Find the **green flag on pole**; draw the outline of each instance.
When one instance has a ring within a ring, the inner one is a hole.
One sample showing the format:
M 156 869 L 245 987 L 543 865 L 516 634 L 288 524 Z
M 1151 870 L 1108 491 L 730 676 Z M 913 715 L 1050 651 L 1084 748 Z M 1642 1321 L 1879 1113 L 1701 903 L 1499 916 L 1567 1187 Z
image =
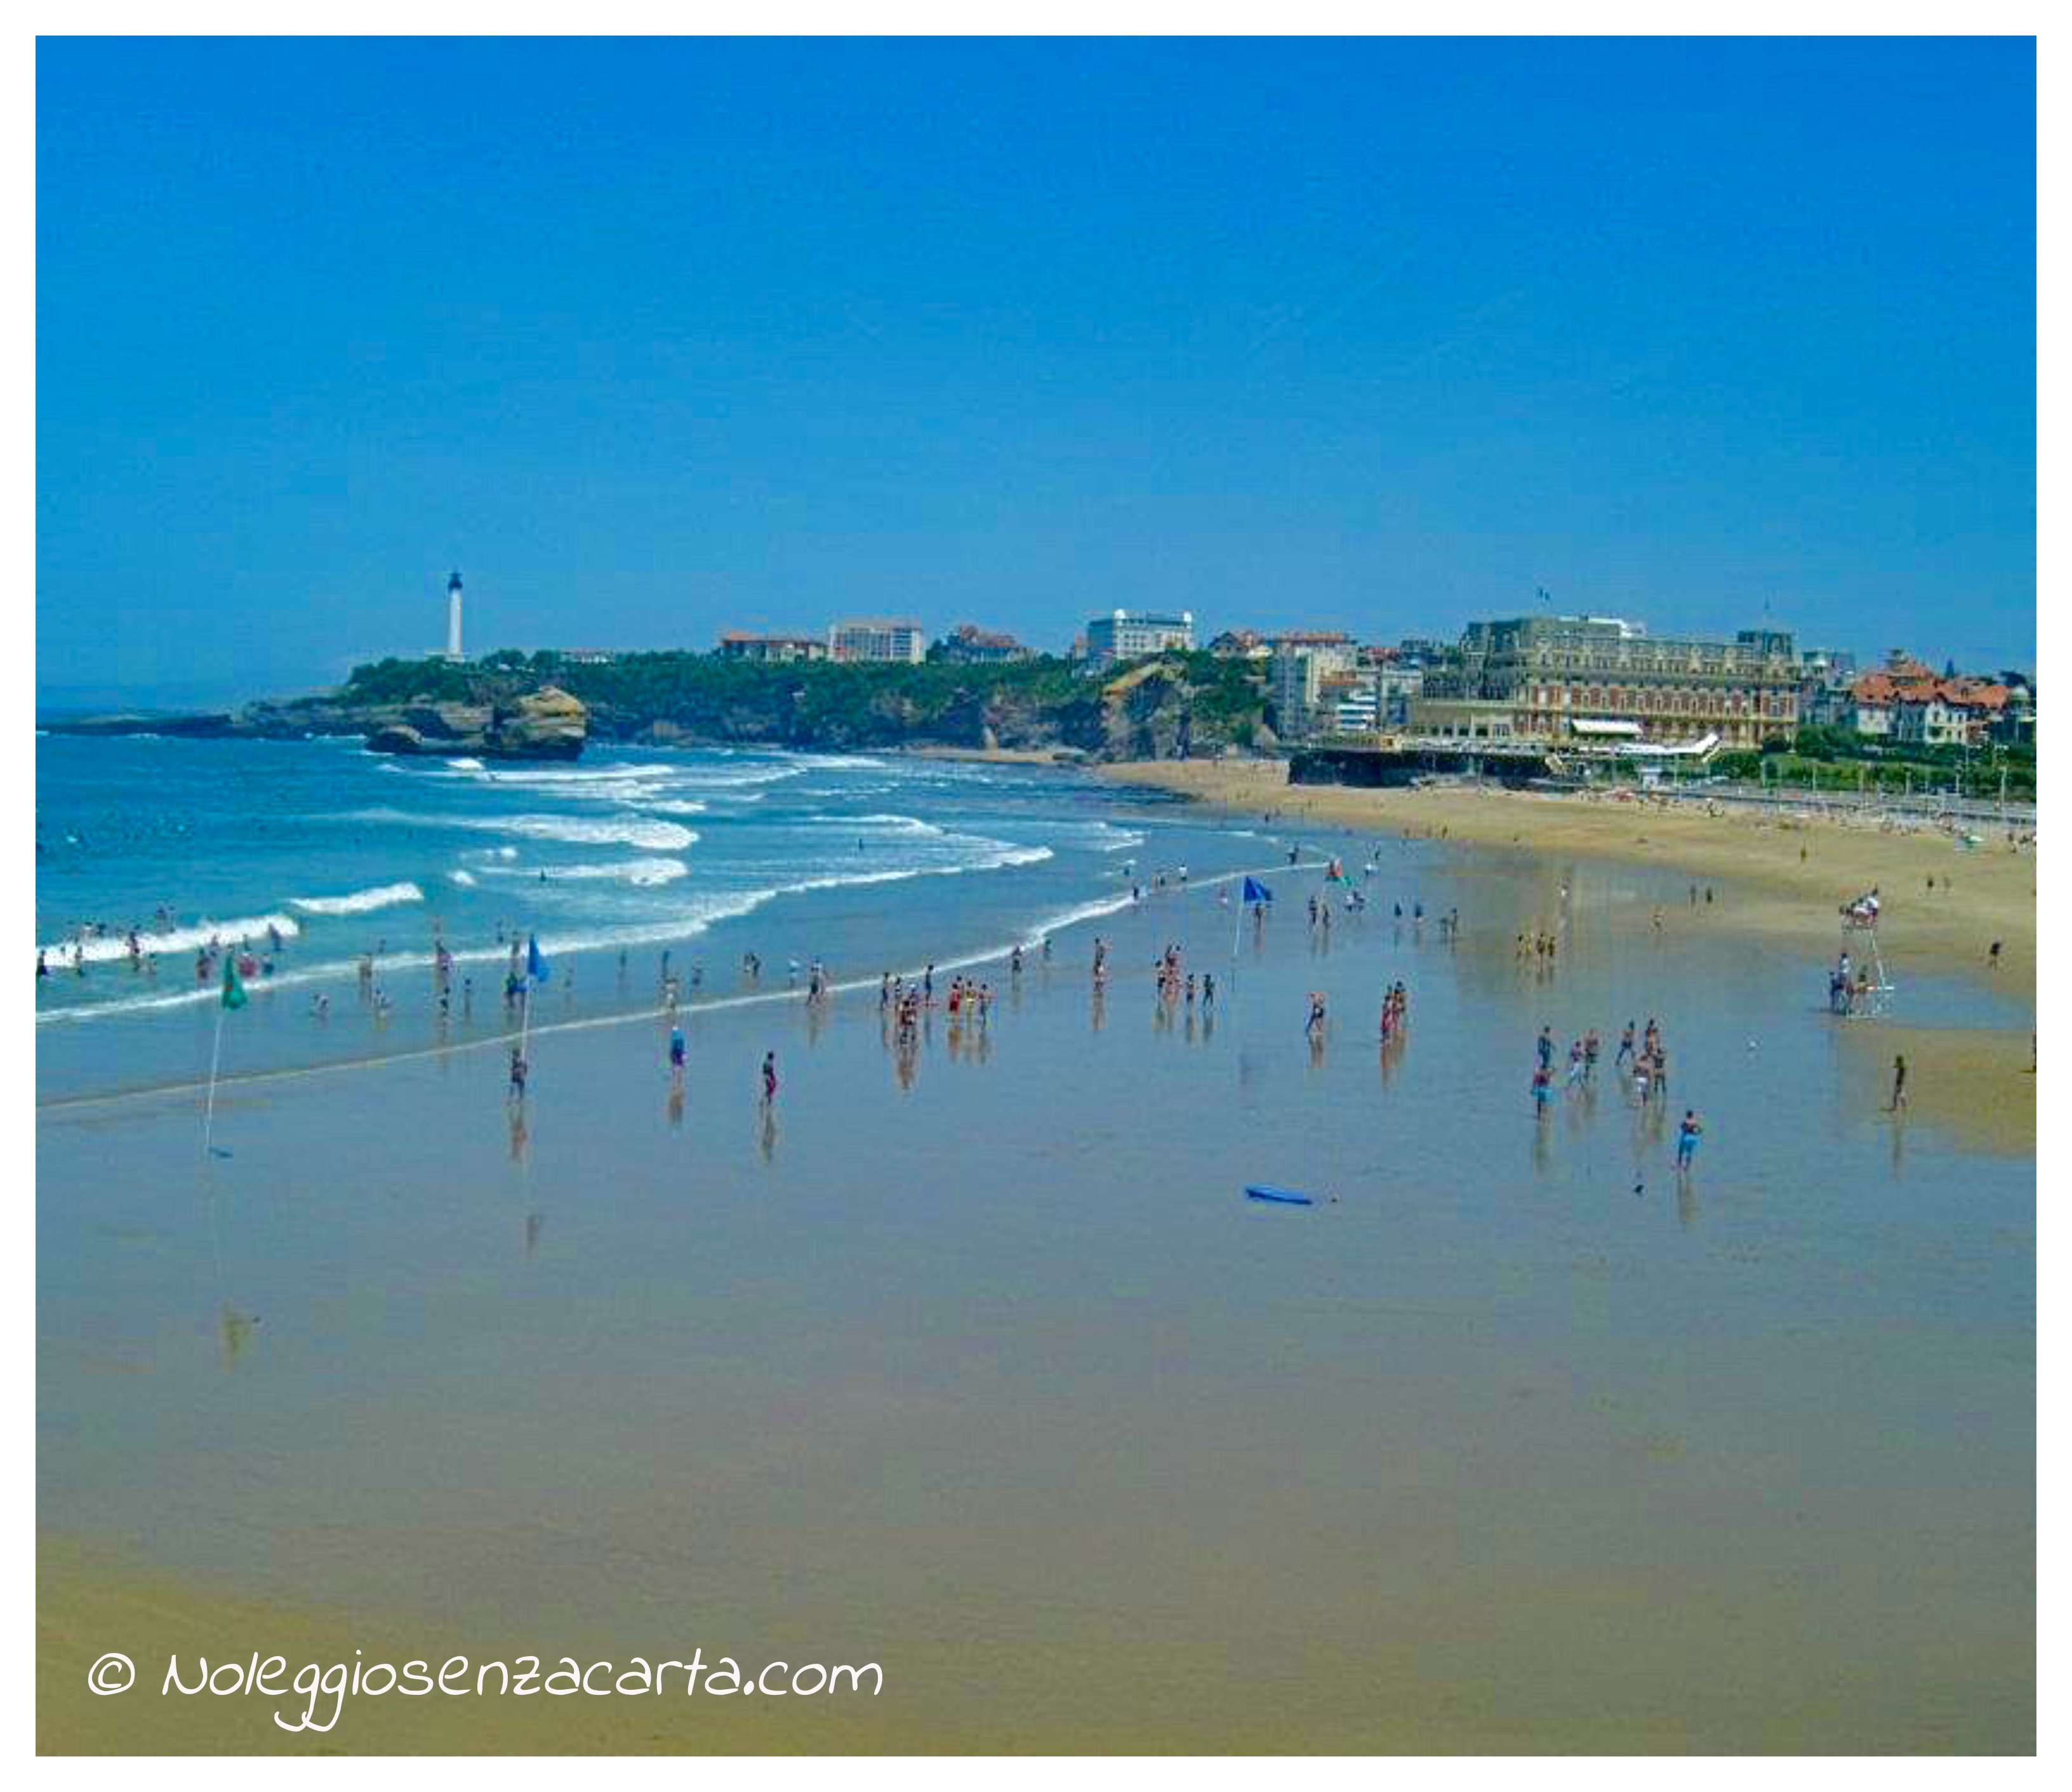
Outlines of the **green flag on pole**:
M 248 997 L 237 973 L 234 956 L 226 953 L 225 957 L 221 1002 L 222 1009 L 233 1010 L 243 1007 L 248 1001 Z

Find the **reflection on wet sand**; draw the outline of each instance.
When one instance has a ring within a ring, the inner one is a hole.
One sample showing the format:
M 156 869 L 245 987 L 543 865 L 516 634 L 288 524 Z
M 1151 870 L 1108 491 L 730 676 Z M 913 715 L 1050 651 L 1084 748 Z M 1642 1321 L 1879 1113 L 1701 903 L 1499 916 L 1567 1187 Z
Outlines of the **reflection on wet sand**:
M 1490 882 L 1453 890 L 1428 877 L 1423 894 L 1463 899 L 1461 931 L 1339 923 L 1335 951 L 1309 951 L 1296 884 L 1209 1009 L 1155 987 L 1161 954 L 1230 966 L 1232 918 L 1212 897 L 1163 891 L 1116 922 L 1109 984 L 1087 989 L 1082 935 L 1051 982 L 1026 975 L 990 1020 L 868 1017 L 870 997 L 703 1020 L 697 1062 L 724 1066 L 725 1116 L 697 1131 L 697 1200 L 685 1201 L 682 1104 L 648 1020 L 565 1037 L 502 1136 L 486 1120 L 502 1095 L 500 1053 L 285 1087 L 240 1128 L 225 1189 L 278 1191 L 224 1210 L 236 1262 L 267 1305 L 265 1354 L 228 1383 L 195 1321 L 208 1272 L 197 1227 L 166 1256 L 122 1247 L 117 1228 L 176 1132 L 170 1104 L 40 1124 L 51 1219 L 40 1231 L 39 1493 L 54 1522 L 148 1537 L 168 1566 L 235 1591 L 261 1559 L 288 1595 L 343 1609 L 377 1639 L 446 1610 L 498 1634 L 541 1621 L 620 1641 L 672 1609 L 752 1640 L 806 1631 L 869 1651 L 976 1745 L 1268 1742 L 1286 1746 L 1901 1745 L 1938 1737 L 2016 1746 L 2033 1733 L 2033 1191 L 2023 1166 L 1963 1155 L 1924 1124 L 1902 1185 L 1889 1116 L 1840 1110 L 1844 1079 L 1819 1017 L 1794 1030 L 1797 968 L 1674 938 L 1659 961 L 1577 900 L 1554 982 L 1511 956 L 1525 916 Z M 1706 1114 L 1703 1172 L 1674 1178 L 1668 1100 L 1566 1083 L 1539 1118 L 1525 1077 L 1542 1026 L 1564 1042 L 1655 1008 L 1676 1048 L 1677 1103 Z M 1229 1635 L 1306 1666 L 1285 1700 L 1247 1704 Z M 537 1189 L 570 1191 L 549 1273 L 513 1274 L 508 1219 L 539 1247 Z M 1367 1059 L 1377 989 L 1413 986 L 1417 1050 L 1401 1030 Z M 736 1131 L 766 1049 L 801 1069 L 753 1123 Z M 1249 1210 L 1251 1182 L 1339 1195 L 1330 1210 Z M 1352 1033 L 1348 1050 L 1299 1033 L 1313 988 Z M 204 1415 L 191 1436 L 150 1416 L 166 1404 Z M 225 1486 L 224 1449 L 265 1465 Z

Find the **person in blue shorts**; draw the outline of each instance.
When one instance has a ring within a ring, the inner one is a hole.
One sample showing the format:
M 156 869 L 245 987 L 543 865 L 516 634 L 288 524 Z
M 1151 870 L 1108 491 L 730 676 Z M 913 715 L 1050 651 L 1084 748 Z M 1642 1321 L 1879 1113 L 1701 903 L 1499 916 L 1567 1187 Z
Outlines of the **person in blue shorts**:
M 1698 1139 L 1703 1130 L 1692 1110 L 1688 1110 L 1679 1126 L 1676 1155 L 1677 1169 L 1680 1175 L 1689 1172 Z

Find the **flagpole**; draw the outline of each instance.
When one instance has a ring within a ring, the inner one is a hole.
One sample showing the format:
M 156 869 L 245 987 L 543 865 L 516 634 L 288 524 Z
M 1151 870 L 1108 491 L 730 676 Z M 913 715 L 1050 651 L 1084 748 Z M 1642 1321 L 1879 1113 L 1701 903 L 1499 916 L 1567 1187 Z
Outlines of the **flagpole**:
M 203 1153 L 205 1159 L 212 1150 L 213 1112 L 220 1062 L 224 1009 L 219 1001 L 216 1010 L 210 1074 L 206 1097 Z

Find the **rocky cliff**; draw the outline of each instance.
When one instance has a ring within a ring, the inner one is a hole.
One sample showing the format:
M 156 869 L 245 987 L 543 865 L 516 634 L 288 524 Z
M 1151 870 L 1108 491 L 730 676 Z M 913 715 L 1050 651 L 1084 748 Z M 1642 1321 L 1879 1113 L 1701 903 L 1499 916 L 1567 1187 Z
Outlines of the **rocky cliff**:
M 630 654 L 604 660 L 506 653 L 475 664 L 389 660 L 358 668 L 343 688 L 300 699 L 254 703 L 232 714 L 173 718 L 107 717 L 49 725 L 59 731 L 98 734 L 156 732 L 259 739 L 357 735 L 378 752 L 497 758 L 575 758 L 589 738 L 632 743 L 742 745 L 825 750 L 861 750 L 919 746 L 1063 752 L 1102 760 L 1199 757 L 1270 746 L 1263 693 L 1250 668 L 1202 654 L 1170 654 L 1099 677 L 1058 659 L 994 665 L 751 664 L 692 653 Z

